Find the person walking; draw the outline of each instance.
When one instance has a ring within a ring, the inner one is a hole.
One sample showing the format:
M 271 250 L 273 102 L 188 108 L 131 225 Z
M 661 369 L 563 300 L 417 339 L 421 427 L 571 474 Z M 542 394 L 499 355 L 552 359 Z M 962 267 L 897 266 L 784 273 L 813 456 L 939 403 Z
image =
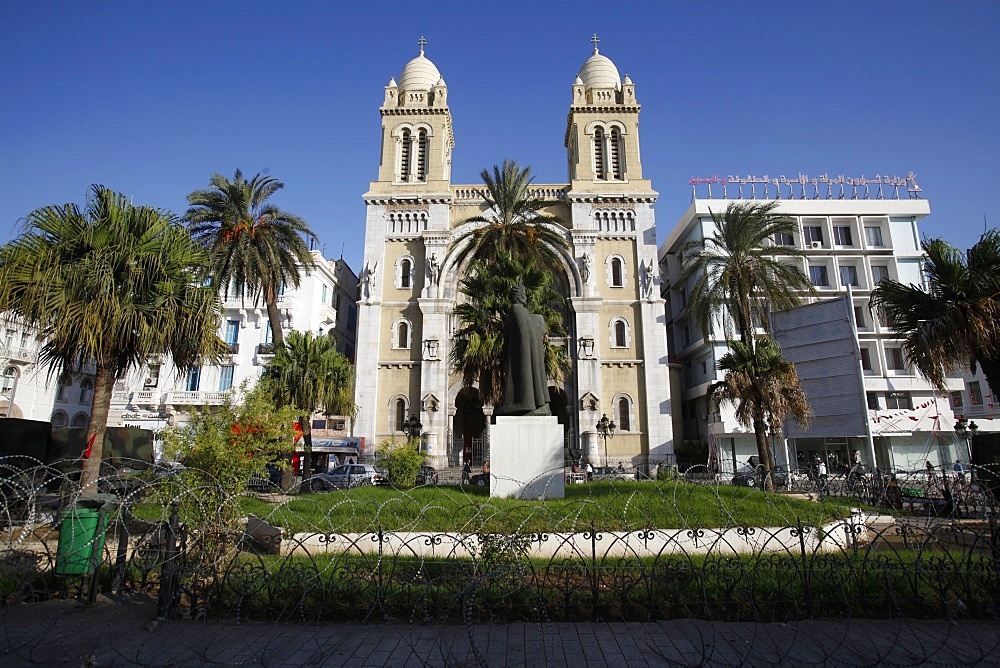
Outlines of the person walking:
M 488 460 L 484 460 L 484 462 L 482 468 L 482 473 L 485 474 L 489 474 L 489 464 Z
M 828 470 L 826 465 L 820 457 L 816 457 L 815 461 L 817 481 L 817 489 L 822 494 L 827 494 L 829 490 L 828 487 Z
M 585 466 L 586 475 L 588 481 L 592 481 L 594 472 L 594 470 L 590 462 L 588 461 Z
M 469 484 L 471 481 L 471 467 L 469 462 L 465 460 L 462 471 L 461 485 Z

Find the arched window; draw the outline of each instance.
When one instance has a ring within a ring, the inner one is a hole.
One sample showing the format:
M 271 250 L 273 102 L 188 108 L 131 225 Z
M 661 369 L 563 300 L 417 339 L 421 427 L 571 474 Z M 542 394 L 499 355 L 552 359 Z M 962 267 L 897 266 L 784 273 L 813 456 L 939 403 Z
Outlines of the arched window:
M 616 419 L 619 431 L 632 431 L 631 420 L 631 403 L 628 397 L 622 395 L 616 402 Z
M 611 287 L 624 287 L 624 272 L 623 261 L 618 257 L 613 257 L 611 260 Z
M 632 414 L 632 397 L 626 394 L 620 394 L 615 397 L 612 406 L 615 413 L 615 422 L 617 423 L 618 431 L 631 431 L 636 428 L 635 418 Z
M 405 431 L 406 425 L 406 419 L 407 405 L 405 399 L 400 397 L 395 400 L 393 416 L 393 431 Z
M 417 162 L 416 166 L 417 178 L 420 181 L 426 181 L 427 175 L 427 166 L 429 142 L 426 129 L 421 129 L 418 134 L 417 157 Z
M 619 128 L 612 128 L 610 135 L 610 171 L 612 179 L 623 180 L 623 175 L 622 155 L 623 149 L 622 137 Z
M 68 417 L 66 413 L 62 411 L 57 411 L 50 417 L 50 422 L 53 429 L 57 429 L 66 427 L 68 419 Z
M 58 381 L 57 385 L 56 396 L 56 401 L 68 401 L 68 390 L 72 384 L 72 379 L 68 377 L 64 377 Z
M 404 129 L 401 134 L 400 145 L 400 181 L 408 181 L 411 167 L 411 149 L 411 133 L 409 129 Z
M 409 325 L 405 322 L 399 322 L 397 328 L 397 339 L 396 337 L 397 348 L 409 348 Z
M 607 172 L 605 150 L 605 134 L 603 128 L 597 127 L 594 131 L 594 137 L 593 141 L 594 151 L 594 165 L 595 179 L 602 180 L 607 178 Z
M 84 379 L 81 383 L 80 396 L 79 403 L 85 405 L 90 403 L 93 395 L 93 382 L 89 379 Z
M 406 258 L 400 262 L 400 288 L 411 288 L 411 283 L 412 263 L 410 259 Z
M 0 386 L 0 394 L 9 398 L 14 394 L 17 382 L 19 376 L 16 367 L 10 366 L 4 372 L 2 379 L 2 386 Z
M 609 343 L 612 348 L 629 348 L 631 344 L 630 338 L 630 324 L 625 318 L 617 317 L 610 322 L 609 329 Z
M 71 423 L 71 427 L 76 428 L 87 428 L 89 421 L 89 416 L 85 413 L 82 412 L 75 415 Z

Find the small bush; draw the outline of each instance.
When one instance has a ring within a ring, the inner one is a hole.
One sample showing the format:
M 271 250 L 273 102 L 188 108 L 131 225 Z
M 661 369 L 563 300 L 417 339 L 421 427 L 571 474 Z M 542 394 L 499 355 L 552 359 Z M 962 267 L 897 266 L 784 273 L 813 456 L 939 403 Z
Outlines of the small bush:
M 677 479 L 677 467 L 665 464 L 661 464 L 657 466 L 656 480 L 661 481 L 672 481 Z
M 380 442 L 377 449 L 380 455 L 380 464 L 386 468 L 391 484 L 398 487 L 411 487 L 415 485 L 417 476 L 424 461 L 424 454 L 420 452 L 417 440 L 411 440 L 400 444 L 394 437 Z

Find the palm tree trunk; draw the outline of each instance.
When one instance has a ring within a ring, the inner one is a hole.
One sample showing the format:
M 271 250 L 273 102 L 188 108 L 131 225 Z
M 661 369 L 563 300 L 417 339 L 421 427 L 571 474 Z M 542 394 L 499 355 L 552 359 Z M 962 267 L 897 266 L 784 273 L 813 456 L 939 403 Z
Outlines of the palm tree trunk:
M 89 456 L 83 463 L 81 478 L 81 491 L 96 492 L 103 452 L 103 448 L 115 377 L 109 370 L 98 364 L 95 378 L 91 417 L 86 433 L 86 443 L 93 443 Z
M 766 468 L 766 475 L 764 481 L 764 488 L 770 491 L 774 491 L 774 460 L 768 436 L 767 424 L 764 418 L 764 412 L 763 408 L 759 406 L 755 406 L 753 412 L 753 425 L 760 463 Z
M 283 345 L 283 335 L 281 327 L 280 312 L 277 305 L 277 299 L 274 297 L 270 299 L 266 299 L 266 307 L 269 321 L 271 328 L 272 343 L 276 349 Z

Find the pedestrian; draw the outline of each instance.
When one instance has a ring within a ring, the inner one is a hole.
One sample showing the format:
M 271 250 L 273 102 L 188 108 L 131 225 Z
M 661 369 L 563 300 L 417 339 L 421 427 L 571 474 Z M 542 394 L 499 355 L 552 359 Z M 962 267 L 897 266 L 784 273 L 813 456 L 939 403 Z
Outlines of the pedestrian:
M 585 466 L 586 475 L 588 481 L 592 481 L 594 471 L 592 466 L 590 462 L 588 461 Z
M 964 468 L 960 461 L 956 459 L 953 469 L 956 475 L 957 480 L 960 484 L 964 484 Z
M 462 471 L 461 485 L 467 484 L 471 482 L 471 467 L 469 462 L 465 460 Z
M 482 468 L 482 473 L 485 474 L 489 474 L 489 464 L 488 460 L 484 460 L 484 462 Z

